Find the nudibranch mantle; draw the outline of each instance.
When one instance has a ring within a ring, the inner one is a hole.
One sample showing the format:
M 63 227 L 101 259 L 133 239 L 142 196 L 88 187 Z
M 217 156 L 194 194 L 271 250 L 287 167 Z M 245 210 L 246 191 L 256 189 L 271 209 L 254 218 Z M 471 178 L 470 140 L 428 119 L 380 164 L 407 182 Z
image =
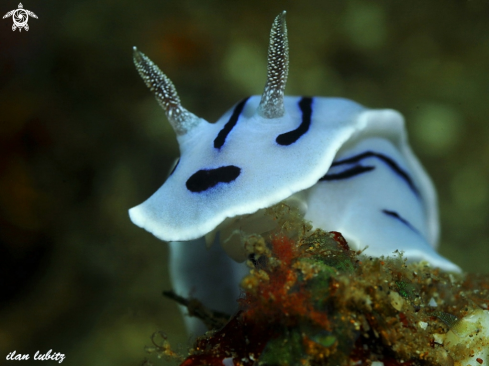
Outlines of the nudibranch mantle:
M 348 142 L 366 135 L 379 136 L 390 139 L 398 149 L 403 151 L 411 170 L 417 170 L 415 177 L 422 176 L 415 184 L 421 188 L 423 198 L 434 205 L 434 195 L 431 185 L 426 185 L 427 178 L 407 146 L 402 115 L 392 110 L 369 110 L 352 101 L 338 98 L 312 98 L 309 129 L 290 145 L 281 145 L 275 140 L 281 135 L 298 129 L 302 123 L 302 113 L 299 106 L 302 97 L 284 97 L 286 115 L 273 121 L 261 119 L 256 112 L 261 96 L 252 96 L 247 100 L 239 117 L 220 148 L 214 147 L 214 142 L 229 121 L 236 107 L 227 112 L 214 124 L 202 123 L 180 141 L 181 157 L 175 169 L 161 188 L 145 202 L 130 210 L 131 221 L 149 231 L 162 240 L 169 241 L 186 241 L 201 237 L 213 230 L 227 218 L 252 213 L 275 204 L 298 192 L 312 187 L 326 174 L 339 150 Z M 191 191 L 186 184 L 193 175 L 202 170 L 210 170 L 232 166 L 239 169 L 239 175 L 229 183 L 222 182 L 198 192 Z M 434 227 L 430 236 L 432 243 L 437 242 Z M 427 205 L 432 210 L 431 215 L 435 215 L 436 210 Z
M 396 250 L 403 251 L 408 259 L 426 261 L 447 271 L 461 271 L 456 265 L 436 253 L 439 229 L 436 193 L 432 183 L 408 145 L 403 116 L 391 109 L 368 109 L 350 100 L 338 98 L 283 96 L 288 72 L 288 46 L 284 12 L 275 19 L 272 28 L 268 59 L 268 77 L 263 95 L 249 97 L 238 103 L 215 123 L 209 123 L 184 109 L 172 83 L 150 59 L 134 48 L 134 61 L 141 76 L 165 111 L 179 142 L 181 157 L 163 186 L 147 200 L 129 211 L 131 220 L 160 239 L 171 242 L 192 241 L 219 230 L 221 224 L 232 218 L 254 213 L 291 197 L 299 196 L 306 219 L 318 228 L 340 231 L 358 249 L 368 246 L 364 253 L 373 256 L 390 255 Z

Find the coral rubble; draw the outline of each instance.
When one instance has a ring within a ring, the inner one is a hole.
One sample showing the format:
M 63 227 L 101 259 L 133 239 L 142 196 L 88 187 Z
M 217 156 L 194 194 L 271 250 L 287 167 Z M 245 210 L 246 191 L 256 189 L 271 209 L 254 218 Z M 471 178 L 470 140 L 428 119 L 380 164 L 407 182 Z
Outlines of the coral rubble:
M 295 211 L 284 205 L 278 205 L 268 211 L 277 222 L 279 229 L 266 238 L 258 236 L 248 237 L 245 247 L 250 252 L 250 274 L 242 280 L 243 296 L 239 299 L 240 309 L 223 328 L 212 330 L 198 339 L 181 366 L 214 365 L 354 365 L 358 364 L 391 365 L 468 365 L 475 366 L 489 364 L 489 310 L 489 278 L 481 276 L 445 273 L 431 267 L 426 263 L 407 263 L 400 253 L 391 258 L 376 258 L 363 256 L 360 252 L 351 251 L 340 233 L 315 230 L 301 220 Z

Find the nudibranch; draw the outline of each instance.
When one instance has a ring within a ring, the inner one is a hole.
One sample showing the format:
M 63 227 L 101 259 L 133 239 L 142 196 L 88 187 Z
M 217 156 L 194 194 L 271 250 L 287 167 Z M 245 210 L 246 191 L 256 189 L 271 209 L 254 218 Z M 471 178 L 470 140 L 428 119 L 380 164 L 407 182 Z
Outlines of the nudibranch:
M 284 10 L 273 22 L 269 45 L 267 79 L 263 94 L 245 98 L 228 111 L 215 123 L 209 123 L 184 108 L 172 82 L 148 57 L 134 48 L 134 60 L 137 70 L 164 110 L 177 136 L 181 156 L 165 183 L 148 200 L 128 211 L 132 222 L 150 232 L 160 239 L 170 242 L 172 274 L 178 291 L 194 287 L 209 290 L 214 295 L 203 295 L 213 299 L 237 282 L 238 266 L 225 259 L 215 245 L 206 252 L 204 242 L 220 241 L 227 253 L 236 260 L 244 260 L 239 240 L 234 240 L 237 232 L 266 232 L 271 224 L 263 217 L 263 209 L 286 200 L 297 206 L 314 227 L 341 232 L 353 250 L 363 249 L 366 256 L 390 256 L 398 249 L 410 261 L 425 261 L 446 271 L 460 271 L 459 267 L 436 253 L 439 228 L 436 194 L 433 184 L 409 146 L 402 114 L 390 109 L 369 109 L 348 99 L 327 97 L 284 96 L 289 64 L 288 42 Z M 215 264 L 205 264 L 205 257 L 211 258 Z

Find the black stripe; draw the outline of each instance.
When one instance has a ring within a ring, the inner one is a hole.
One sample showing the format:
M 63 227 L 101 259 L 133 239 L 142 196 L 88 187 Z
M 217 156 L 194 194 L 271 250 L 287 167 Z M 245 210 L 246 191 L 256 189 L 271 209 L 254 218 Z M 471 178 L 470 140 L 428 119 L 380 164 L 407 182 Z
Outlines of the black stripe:
M 419 192 L 408 173 L 401 168 L 395 161 L 383 154 L 370 151 L 368 151 L 361 154 L 339 161 L 333 162 L 332 166 L 336 166 L 344 164 L 349 164 L 356 163 L 366 158 L 373 157 L 377 158 L 381 160 L 387 164 L 391 169 L 403 179 L 404 179 L 414 193 L 419 196 Z
M 214 147 L 219 150 L 224 144 L 227 137 L 236 124 L 241 113 L 246 103 L 250 97 L 244 99 L 236 105 L 230 118 L 223 128 L 218 134 L 214 141 Z
M 280 135 L 276 138 L 276 142 L 281 145 L 286 146 L 290 145 L 294 143 L 303 135 L 307 132 L 309 128 L 311 123 L 312 111 L 312 103 L 313 99 L 310 97 L 303 97 L 298 104 L 300 109 L 302 113 L 302 121 L 298 128 L 296 129 Z
M 419 234 L 418 230 L 413 226 L 405 219 L 398 214 L 397 212 L 383 209 L 385 210 L 382 210 L 383 213 L 394 218 L 398 220 L 407 226 L 412 230 Z
M 206 169 L 200 170 L 195 173 L 187 180 L 186 184 L 188 191 L 199 193 L 207 190 L 215 186 L 220 183 L 229 183 L 235 180 L 240 174 L 241 168 L 231 165 L 229 166 L 225 166 L 214 169 Z
M 376 168 L 373 166 L 367 166 L 357 165 L 352 168 L 346 170 L 339 173 L 333 174 L 327 174 L 318 180 L 321 181 L 327 181 L 338 180 L 347 179 L 354 176 L 374 170 Z

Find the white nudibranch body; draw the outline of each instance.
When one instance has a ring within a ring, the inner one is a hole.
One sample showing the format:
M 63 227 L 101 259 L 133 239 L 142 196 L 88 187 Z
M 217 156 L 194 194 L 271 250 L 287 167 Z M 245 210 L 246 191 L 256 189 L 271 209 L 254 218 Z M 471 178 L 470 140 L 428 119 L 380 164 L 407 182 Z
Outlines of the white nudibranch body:
M 294 201 L 314 227 L 342 232 L 352 249 L 366 249 L 363 254 L 371 256 L 391 256 L 396 250 L 402 251 L 408 260 L 425 261 L 446 271 L 460 271 L 459 267 L 436 253 L 439 229 L 436 193 L 431 181 L 408 145 L 403 116 L 391 109 L 373 110 L 347 99 L 337 98 L 284 96 L 288 67 L 288 47 L 284 12 L 275 19 L 272 28 L 268 60 L 268 77 L 263 95 L 244 99 L 227 112 L 215 123 L 211 124 L 184 109 L 172 83 L 146 56 L 134 49 L 134 59 L 137 69 L 164 109 L 177 135 L 181 154 L 179 161 L 163 186 L 147 200 L 129 211 L 131 220 L 160 239 L 171 242 L 172 273 L 177 291 L 189 290 L 199 282 L 200 295 L 222 308 L 217 299 L 228 290 L 235 294 L 236 273 L 241 272 L 237 264 L 230 264 L 214 249 L 212 255 L 204 253 L 204 236 L 209 243 L 220 241 L 228 253 L 236 260 L 244 260 L 236 231 L 269 230 L 267 224 L 260 223 L 261 210 L 285 200 Z M 217 263 L 213 265 L 202 264 L 205 256 Z M 247 222 L 253 222 L 247 230 L 243 230 Z M 213 282 L 205 285 L 206 278 Z

